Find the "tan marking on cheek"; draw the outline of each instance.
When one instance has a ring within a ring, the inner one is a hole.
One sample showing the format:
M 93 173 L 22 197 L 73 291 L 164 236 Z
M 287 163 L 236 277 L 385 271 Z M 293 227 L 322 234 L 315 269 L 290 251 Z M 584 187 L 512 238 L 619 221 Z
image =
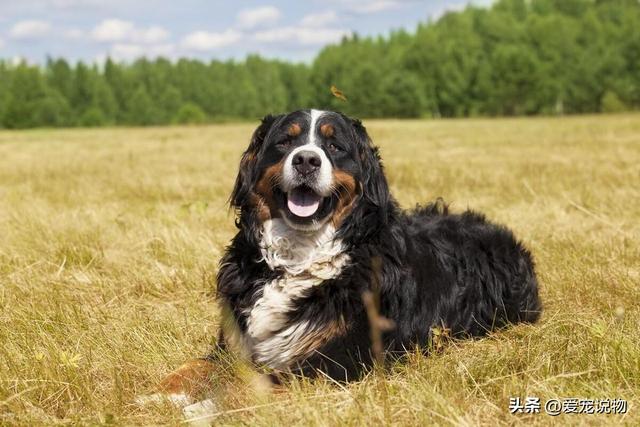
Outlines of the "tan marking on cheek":
M 260 222 L 264 222 L 269 219 L 271 219 L 271 212 L 269 207 L 265 201 L 263 197 L 255 193 L 251 193 L 249 197 L 250 197 L 250 201 L 251 205 L 255 208 L 258 214 L 258 218 Z
M 352 211 L 358 196 L 358 186 L 353 176 L 343 171 L 338 170 L 333 172 L 333 178 L 334 186 L 338 193 L 338 202 L 332 217 L 332 222 L 335 228 L 339 228 L 343 221 Z
M 297 123 L 292 123 L 289 127 L 287 131 L 287 134 L 292 137 L 296 137 L 300 135 L 301 133 L 301 128 L 299 124 Z
M 257 193 L 264 197 L 268 197 L 272 196 L 273 192 L 273 188 L 280 180 L 282 176 L 283 168 L 283 161 L 282 161 L 267 168 L 262 175 L 262 176 L 258 181 L 255 188 L 256 193 Z
M 334 134 L 334 127 L 330 124 L 327 123 L 320 126 L 320 132 L 323 137 L 327 138 L 331 138 Z
M 263 222 L 271 218 L 275 218 L 280 216 L 273 193 L 274 187 L 281 180 L 284 166 L 284 158 L 282 161 L 271 166 L 265 170 L 262 176 L 256 184 L 252 200 L 255 208 L 258 209 L 258 219 Z

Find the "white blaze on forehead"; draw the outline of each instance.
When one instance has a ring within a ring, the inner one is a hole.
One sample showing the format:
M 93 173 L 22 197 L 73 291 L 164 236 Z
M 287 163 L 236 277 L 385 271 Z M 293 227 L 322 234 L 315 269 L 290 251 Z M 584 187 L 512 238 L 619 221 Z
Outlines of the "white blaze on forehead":
M 317 132 L 316 127 L 318 119 L 325 113 L 324 111 L 312 109 L 310 113 L 311 118 L 309 130 L 309 137 L 308 142 L 309 144 L 318 145 L 317 140 L 317 136 L 316 138 Z

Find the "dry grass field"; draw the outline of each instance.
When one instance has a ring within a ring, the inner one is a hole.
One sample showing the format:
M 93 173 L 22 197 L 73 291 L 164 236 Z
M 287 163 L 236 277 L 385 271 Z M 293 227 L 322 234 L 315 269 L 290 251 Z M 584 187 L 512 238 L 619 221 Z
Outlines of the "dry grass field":
M 537 262 L 545 311 L 539 324 L 518 326 L 475 341 L 453 342 L 431 357 L 412 356 L 409 361 L 345 387 L 325 381 L 296 381 L 286 392 L 260 397 L 241 384 L 227 392 L 215 422 L 224 425 L 510 425 L 515 424 L 640 425 L 640 114 L 561 118 L 365 122 L 376 144 L 380 145 L 392 191 L 405 208 L 442 196 L 455 212 L 470 207 L 512 227 L 531 249 Z M 255 124 L 229 124 L 212 126 L 132 129 L 0 131 L 0 425 L 135 425 L 182 424 L 182 412 L 167 405 L 136 406 L 135 395 L 149 392 L 159 379 L 187 359 L 204 354 L 217 329 L 218 313 L 212 298 L 218 259 L 234 231 L 233 218 L 225 204 L 237 171 L 238 161 Z M 583 415 L 509 414 L 509 396 L 552 398 L 625 398 L 629 404 L 627 415 Z

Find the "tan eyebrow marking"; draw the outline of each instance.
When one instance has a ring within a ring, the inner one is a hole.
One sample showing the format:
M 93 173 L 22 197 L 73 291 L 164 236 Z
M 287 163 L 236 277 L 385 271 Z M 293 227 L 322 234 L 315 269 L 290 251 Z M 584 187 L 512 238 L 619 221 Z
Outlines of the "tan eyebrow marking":
M 327 123 L 320 126 L 320 134 L 326 138 L 329 138 L 333 136 L 334 132 L 334 129 L 332 125 Z
M 287 134 L 292 137 L 294 137 L 299 136 L 301 132 L 301 128 L 299 124 L 298 123 L 294 123 L 290 125 L 287 131 Z

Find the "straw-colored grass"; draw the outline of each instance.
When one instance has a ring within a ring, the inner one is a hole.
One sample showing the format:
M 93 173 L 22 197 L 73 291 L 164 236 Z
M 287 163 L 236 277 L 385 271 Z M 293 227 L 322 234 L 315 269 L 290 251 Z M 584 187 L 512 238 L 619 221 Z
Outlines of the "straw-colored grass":
M 364 122 L 382 153 L 393 192 L 405 208 L 443 196 L 455 212 L 471 206 L 512 227 L 536 256 L 545 311 L 540 324 L 518 326 L 483 339 L 453 343 L 432 357 L 412 356 L 410 361 L 347 386 L 324 381 L 293 383 L 288 390 L 271 397 L 255 397 L 250 388 L 238 386 L 216 423 L 240 425 L 509 425 L 519 423 L 640 424 L 640 115 L 493 120 L 379 121 Z M 216 332 L 218 313 L 212 298 L 218 261 L 234 230 L 233 219 L 225 204 L 237 171 L 238 161 L 254 125 L 232 124 L 202 127 L 84 130 L 41 130 L 0 133 L 0 425 L 102 424 L 179 424 L 181 412 L 167 405 L 135 406 L 134 396 L 150 391 L 159 379 L 186 360 L 204 353 Z M 552 398 L 624 398 L 630 403 L 627 415 L 510 415 L 509 396 Z

